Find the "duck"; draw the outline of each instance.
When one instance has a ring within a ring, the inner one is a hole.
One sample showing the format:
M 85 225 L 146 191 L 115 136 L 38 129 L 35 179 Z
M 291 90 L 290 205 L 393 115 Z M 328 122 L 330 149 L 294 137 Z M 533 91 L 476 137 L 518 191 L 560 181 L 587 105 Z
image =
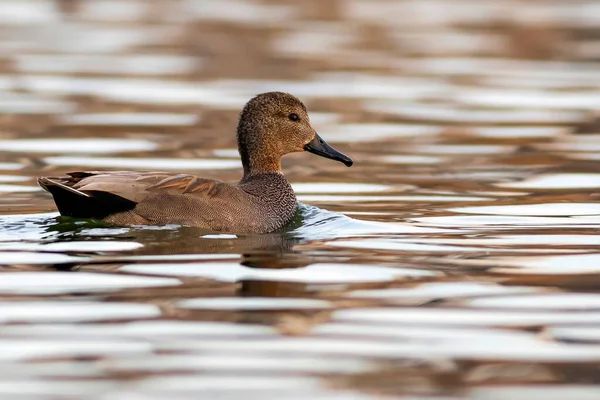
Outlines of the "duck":
M 40 177 L 36 180 L 42 188 L 51 194 L 61 216 L 101 220 L 109 224 L 121 226 L 148 225 L 180 225 L 200 228 L 214 232 L 241 234 L 274 232 L 286 226 L 293 218 L 296 213 L 298 202 L 292 187 L 282 172 L 281 159 L 286 154 L 305 151 L 352 166 L 354 160 L 333 148 L 322 139 L 311 125 L 306 107 L 297 97 L 285 92 L 268 92 L 257 95 L 248 101 L 241 111 L 237 126 L 237 145 L 243 168 L 243 176 L 239 182 L 231 183 L 193 175 L 164 172 L 104 171 L 76 171 L 57 177 Z

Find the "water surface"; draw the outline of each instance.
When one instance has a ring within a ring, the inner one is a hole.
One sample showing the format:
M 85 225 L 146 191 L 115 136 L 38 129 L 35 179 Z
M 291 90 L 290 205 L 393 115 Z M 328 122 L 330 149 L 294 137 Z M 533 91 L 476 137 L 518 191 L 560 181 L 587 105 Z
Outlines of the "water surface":
M 600 103 L 598 27 L 600 13 L 596 2 L 367 1 L 351 0 L 302 2 L 233 0 L 214 2 L 179 0 L 7 1 L 0 2 L 0 339 L 0 397 L 36 399 L 355 399 L 396 398 L 427 399 L 595 399 L 599 397 L 600 333 L 600 219 L 598 154 L 600 129 L 594 113 Z M 35 177 L 80 169 L 169 170 L 234 181 L 242 174 L 233 136 L 239 108 L 254 94 L 269 90 L 288 90 L 304 99 L 320 135 L 356 160 L 352 169 L 305 153 L 286 156 L 283 166 L 301 201 L 297 218 L 282 232 L 264 235 L 217 234 L 187 227 L 120 227 L 59 217 L 50 197 L 35 185 Z

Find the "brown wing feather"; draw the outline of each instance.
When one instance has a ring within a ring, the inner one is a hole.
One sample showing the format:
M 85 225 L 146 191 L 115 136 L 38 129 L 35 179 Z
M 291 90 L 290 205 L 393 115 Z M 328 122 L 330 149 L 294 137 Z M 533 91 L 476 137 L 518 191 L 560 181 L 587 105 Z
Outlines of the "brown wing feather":
M 164 179 L 154 185 L 150 186 L 147 190 L 174 190 L 183 194 L 199 192 L 203 192 L 210 196 L 214 195 L 218 186 L 222 184 L 227 186 L 228 184 L 210 179 L 202 178 L 195 176 L 182 174 L 182 175 L 171 176 Z
M 203 197 L 212 197 L 225 190 L 240 190 L 225 182 L 203 178 L 187 174 L 173 174 L 162 172 L 150 172 L 146 173 L 123 171 L 88 171 L 84 172 L 70 172 L 67 177 L 49 178 L 84 193 L 95 192 L 107 192 L 138 203 L 153 195 L 161 193 L 168 194 L 188 194 Z

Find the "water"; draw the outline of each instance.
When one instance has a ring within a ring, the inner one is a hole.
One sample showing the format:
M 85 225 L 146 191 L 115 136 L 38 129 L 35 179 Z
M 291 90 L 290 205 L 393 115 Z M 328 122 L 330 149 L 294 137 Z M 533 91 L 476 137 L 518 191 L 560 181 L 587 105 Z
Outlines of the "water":
M 0 3 L 0 367 L 0 397 L 22 399 L 178 399 L 218 398 L 359 400 L 381 398 L 440 399 L 595 399 L 599 397 L 600 333 L 600 219 L 598 154 L 600 127 L 595 120 L 599 102 L 598 4 L 590 0 L 576 3 L 538 2 L 306 0 L 300 5 L 293 2 L 160 0 L 30 1 L 7 0 Z M 282 164 L 302 203 L 296 220 L 283 232 L 264 235 L 215 234 L 187 227 L 120 227 L 59 217 L 50 197 L 35 185 L 35 177 L 82 169 L 170 170 L 233 181 L 241 176 L 233 132 L 240 107 L 256 92 L 288 90 L 305 100 L 317 131 L 356 161 L 352 169 L 308 154 L 286 156 Z

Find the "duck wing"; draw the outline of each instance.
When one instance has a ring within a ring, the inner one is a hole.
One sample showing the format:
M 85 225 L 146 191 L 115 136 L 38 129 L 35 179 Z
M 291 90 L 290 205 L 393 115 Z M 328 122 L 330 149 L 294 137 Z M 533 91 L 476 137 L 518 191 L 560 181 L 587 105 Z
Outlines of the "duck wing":
M 195 201 L 203 202 L 216 196 L 234 196 L 242 191 L 234 186 L 225 182 L 202 178 L 192 175 L 157 172 L 99 171 L 73 172 L 61 177 L 44 177 L 38 178 L 38 184 L 44 189 L 52 194 L 61 215 L 83 218 L 104 219 L 115 214 L 131 212 L 140 205 L 144 206 L 134 212 L 139 215 L 142 210 L 157 210 L 161 207 L 170 206 L 184 195 L 188 199 L 191 195 Z M 161 199 L 169 199 L 172 204 L 159 204 Z M 147 218 L 144 214 L 139 216 Z

